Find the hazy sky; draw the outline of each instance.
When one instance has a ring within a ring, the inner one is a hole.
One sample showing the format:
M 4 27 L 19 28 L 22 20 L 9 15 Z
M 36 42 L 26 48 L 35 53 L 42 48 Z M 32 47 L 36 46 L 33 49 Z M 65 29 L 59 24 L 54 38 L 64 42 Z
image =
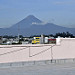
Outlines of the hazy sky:
M 3 27 L 8 27 L 14 24 L 23 19 L 27 16 L 29 15 L 33 15 L 42 20 L 42 21 L 54 23 L 58 25 L 70 27 L 75 27 L 75 0 L 0 0 L 0 28 Z

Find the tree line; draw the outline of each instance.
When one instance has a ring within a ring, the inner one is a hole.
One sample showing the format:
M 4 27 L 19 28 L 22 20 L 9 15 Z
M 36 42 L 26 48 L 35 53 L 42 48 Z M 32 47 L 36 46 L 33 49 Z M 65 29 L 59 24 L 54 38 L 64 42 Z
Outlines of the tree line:
M 60 32 L 55 34 L 43 35 L 49 37 L 50 36 L 56 38 L 59 36 L 65 38 L 66 37 L 75 38 L 75 36 L 72 34 L 68 32 Z M 5 38 L 9 38 L 7 39 L 13 38 L 17 38 L 18 36 L 12 36 L 14 35 L 8 36 L 10 35 L 5 35 L 1 37 Z M 28 37 L 32 38 L 33 37 L 38 37 L 36 36 L 40 37 L 42 35 L 33 35 Z M 19 38 L 24 38 L 26 36 L 20 35 L 19 36 Z

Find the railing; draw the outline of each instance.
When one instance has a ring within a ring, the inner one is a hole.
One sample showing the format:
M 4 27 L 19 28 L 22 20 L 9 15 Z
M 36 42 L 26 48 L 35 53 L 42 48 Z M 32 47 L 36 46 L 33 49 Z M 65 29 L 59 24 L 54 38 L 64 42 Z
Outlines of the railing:
M 50 53 L 51 51 L 50 55 L 51 53 L 51 60 L 53 60 L 53 52 L 52 48 L 57 45 L 55 44 L 53 45 L 44 45 L 32 46 L 34 45 L 30 46 L 10 46 L 0 47 L 1 48 L 11 48 L 9 49 L 17 47 L 23 47 L 23 48 L 16 50 L 10 51 L 0 54 L 0 56 L 1 56 L 13 53 L 20 51 L 25 50 L 28 48 L 29 48 L 29 57 L 33 57 L 41 54 L 49 50 L 51 50 Z M 46 46 L 50 46 L 50 47 L 35 54 L 31 55 L 31 47 L 45 47 Z

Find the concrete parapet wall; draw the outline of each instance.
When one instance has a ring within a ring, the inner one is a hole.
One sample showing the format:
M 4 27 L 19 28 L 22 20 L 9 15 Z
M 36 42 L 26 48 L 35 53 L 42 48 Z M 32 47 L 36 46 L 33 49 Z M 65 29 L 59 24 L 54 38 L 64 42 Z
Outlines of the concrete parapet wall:
M 57 45 L 52 48 L 53 54 L 53 59 L 64 59 L 75 58 L 75 39 L 67 38 L 61 38 L 60 41 L 60 45 Z
M 0 63 L 5 63 L 20 62 L 24 62 L 35 61 L 36 63 L 36 61 L 53 60 L 50 62 L 62 62 L 62 63 L 66 60 L 66 62 L 72 62 L 73 61 L 74 62 L 73 58 L 74 60 L 75 57 L 75 39 L 69 38 L 64 38 L 66 39 L 60 38 L 61 39 L 57 42 L 60 44 L 43 44 L 29 45 L 0 45 Z M 71 60 L 67 60 L 68 59 L 73 59 Z M 43 65 L 43 62 L 39 62 L 42 63 Z M 62 61 L 59 60 L 60 58 L 61 60 Z
M 43 60 L 47 60 L 51 59 L 51 46 L 53 45 L 21 45 L 19 46 L 20 45 L 16 46 L 9 45 L 11 46 L 7 45 L 9 46 L 2 46 L 0 49 L 0 63 L 4 63 L 15 62 L 28 61 L 34 61 Z

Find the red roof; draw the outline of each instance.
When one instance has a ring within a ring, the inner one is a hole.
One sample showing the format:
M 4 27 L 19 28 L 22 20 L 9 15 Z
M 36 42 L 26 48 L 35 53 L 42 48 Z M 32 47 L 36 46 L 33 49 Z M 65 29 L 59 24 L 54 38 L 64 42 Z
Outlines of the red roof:
M 56 41 L 56 39 L 48 39 L 48 41 Z

